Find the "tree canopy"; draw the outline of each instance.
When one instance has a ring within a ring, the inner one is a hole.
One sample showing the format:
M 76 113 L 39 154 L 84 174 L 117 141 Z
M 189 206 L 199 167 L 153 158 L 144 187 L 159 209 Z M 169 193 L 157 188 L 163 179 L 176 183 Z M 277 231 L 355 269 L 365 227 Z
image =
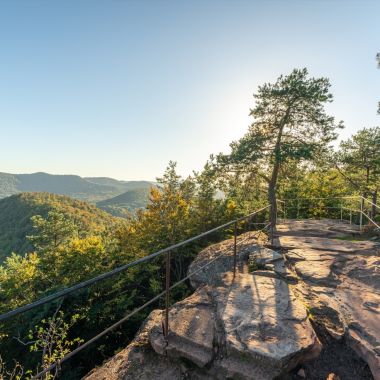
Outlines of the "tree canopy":
M 225 167 L 240 169 L 249 167 L 253 170 L 258 171 L 268 184 L 268 199 L 271 205 L 271 218 L 272 226 L 276 221 L 276 190 L 279 173 L 281 166 L 290 161 L 312 160 L 320 151 L 328 149 L 328 144 L 337 137 L 336 128 L 342 128 L 342 123 L 335 123 L 334 117 L 328 115 L 325 110 L 324 105 L 332 101 L 332 95 L 329 91 L 330 85 L 328 78 L 309 78 L 307 68 L 294 70 L 287 76 L 280 76 L 274 84 L 267 83 L 259 87 L 257 92 L 254 96 L 255 106 L 249 113 L 254 119 L 246 134 L 239 140 L 231 144 L 231 153 L 227 155 L 218 155 L 218 163 Z M 264 172 L 260 168 L 264 168 Z

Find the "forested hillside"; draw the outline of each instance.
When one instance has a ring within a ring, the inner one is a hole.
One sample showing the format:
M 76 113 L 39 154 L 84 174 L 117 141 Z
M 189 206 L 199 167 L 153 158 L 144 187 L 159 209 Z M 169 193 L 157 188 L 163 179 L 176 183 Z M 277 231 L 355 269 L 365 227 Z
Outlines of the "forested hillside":
M 30 242 L 26 237 L 33 234 L 33 228 L 31 218 L 36 215 L 40 215 L 45 218 L 49 211 L 55 210 L 62 214 L 66 218 L 72 220 L 78 227 L 78 235 L 81 236 L 92 234 L 101 234 L 106 228 L 115 224 L 115 220 L 112 216 L 93 206 L 85 202 L 64 196 L 47 193 L 20 193 L 0 200 L 0 262 L 12 252 L 23 254 L 33 249 Z
M 110 178 L 100 177 L 84 178 L 74 175 L 53 175 L 41 172 L 30 174 L 18 174 L 0 173 L 0 198 L 6 197 L 23 192 L 46 192 L 69 196 L 78 199 L 94 202 L 114 197 L 132 189 L 141 188 L 149 189 L 151 183 L 147 181 L 120 181 Z
M 130 190 L 124 193 L 113 198 L 101 201 L 96 203 L 96 206 L 106 211 L 115 216 L 123 217 L 127 217 L 129 212 L 133 212 L 138 209 L 145 208 L 148 203 L 149 199 L 150 190 L 147 188 L 135 188 L 137 189 Z

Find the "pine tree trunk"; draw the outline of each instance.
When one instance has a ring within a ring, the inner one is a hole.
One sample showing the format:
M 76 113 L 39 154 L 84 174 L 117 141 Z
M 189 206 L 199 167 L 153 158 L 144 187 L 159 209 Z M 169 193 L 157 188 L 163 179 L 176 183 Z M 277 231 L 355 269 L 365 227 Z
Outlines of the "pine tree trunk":
M 277 182 L 280 163 L 276 162 L 273 169 L 271 179 L 269 183 L 268 190 L 268 199 L 270 206 L 270 218 L 271 230 L 273 231 L 275 228 L 277 221 L 277 207 L 276 192 Z
M 278 133 L 274 150 L 273 159 L 273 168 L 271 178 L 269 182 L 268 191 L 268 199 L 270 206 L 270 218 L 271 232 L 272 236 L 271 237 L 273 242 L 273 232 L 275 229 L 277 221 L 277 208 L 276 193 L 277 183 L 279 172 L 281 160 L 281 146 L 283 131 L 286 124 L 288 120 L 291 109 L 289 106 L 283 118 L 279 124 Z

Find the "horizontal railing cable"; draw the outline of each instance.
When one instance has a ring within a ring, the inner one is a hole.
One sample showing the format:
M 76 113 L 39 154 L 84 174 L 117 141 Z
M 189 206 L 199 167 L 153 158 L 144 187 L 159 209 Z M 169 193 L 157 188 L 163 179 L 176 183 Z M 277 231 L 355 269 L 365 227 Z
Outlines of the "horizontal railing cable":
M 20 307 L 0 315 L 0 322 L 14 316 L 32 309 L 74 292 L 78 290 L 89 286 L 93 284 L 111 277 L 130 268 L 150 260 L 172 250 L 179 248 L 196 240 L 198 240 L 206 236 L 222 229 L 230 226 L 239 221 L 249 218 L 270 207 L 269 205 L 266 206 L 247 215 L 219 226 L 188 239 L 158 251 L 154 253 L 114 269 L 110 271 L 62 290 L 40 299 L 32 303 Z
M 95 342 L 119 326 L 126 321 L 131 317 L 148 306 L 156 301 L 160 298 L 166 295 L 166 289 L 153 298 L 134 310 L 118 321 L 72 351 L 67 354 L 62 358 L 58 361 L 52 364 L 31 378 L 33 380 L 40 379 L 42 376 L 55 369 L 63 363 Z M 222 252 L 214 258 L 192 272 L 171 286 L 170 285 L 169 291 L 175 288 L 186 281 L 199 272 L 203 270 L 217 260 L 224 256 Z M 265 227 L 258 231 L 254 231 L 256 232 L 252 235 L 259 235 L 263 230 L 269 226 L 269 223 Z M 244 241 L 253 236 L 251 236 L 242 240 Z
M 368 199 L 362 196 L 360 197 L 365 201 L 369 203 L 373 206 L 374 206 L 378 209 L 380 210 L 380 206 L 374 203 Z
M 360 212 L 371 222 L 378 228 L 380 229 L 380 226 L 369 216 L 364 212 L 362 211 Z
M 283 202 L 284 201 L 288 201 L 307 200 L 315 200 L 338 199 L 347 199 L 360 198 L 360 196 L 358 195 L 352 195 L 354 196 L 350 196 L 332 197 L 313 197 L 307 198 L 309 197 L 291 198 L 285 198 L 277 201 Z

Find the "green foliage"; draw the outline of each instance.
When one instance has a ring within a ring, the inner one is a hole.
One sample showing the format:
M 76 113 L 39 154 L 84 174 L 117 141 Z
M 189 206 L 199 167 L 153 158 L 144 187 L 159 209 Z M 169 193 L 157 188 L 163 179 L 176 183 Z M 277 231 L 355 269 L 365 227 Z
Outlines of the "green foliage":
M 380 184 L 380 130 L 379 126 L 374 128 L 365 128 L 361 130 L 348 139 L 341 142 L 339 151 L 337 155 L 338 162 L 342 165 L 346 178 L 350 181 L 352 186 L 354 186 L 363 193 L 377 191 Z
M 29 331 L 28 337 L 29 341 L 27 344 L 29 345 L 30 352 L 40 353 L 41 357 L 41 362 L 34 374 L 32 370 L 25 372 L 30 375 L 35 375 L 61 359 L 74 348 L 83 342 L 83 339 L 77 338 L 69 338 L 69 330 L 74 326 L 81 317 L 79 314 L 72 314 L 69 321 L 65 321 L 63 312 L 60 310 L 50 318 L 42 320 L 40 324 L 34 327 L 34 329 Z M 50 380 L 56 378 L 58 374 L 58 367 L 53 372 L 47 373 L 44 379 Z
M 23 254 L 32 250 L 33 246 L 26 236 L 33 235 L 34 231 L 32 217 L 38 215 L 44 218 L 48 215 L 49 211 L 55 211 L 63 215 L 74 223 L 80 237 L 84 237 L 89 235 L 100 234 L 119 223 L 119 221 L 103 211 L 85 202 L 58 195 L 45 193 L 23 193 L 0 200 L 0 262 L 13 251 L 18 253 Z
M 342 127 L 341 123 L 336 125 L 333 117 L 327 115 L 324 108 L 325 104 L 332 101 L 332 96 L 329 90 L 330 84 L 327 78 L 309 78 L 307 69 L 299 70 L 295 69 L 288 76 L 280 76 L 274 84 L 267 83 L 259 87 L 258 92 L 254 96 L 256 103 L 250 114 L 255 118 L 247 133 L 239 141 L 231 143 L 231 153 L 227 156 L 222 154 L 218 156 L 218 162 L 220 166 L 240 171 L 249 169 L 254 173 L 259 173 L 268 184 L 268 199 L 271 205 L 271 223 L 275 224 L 277 212 L 276 193 L 279 174 L 281 166 L 291 161 L 299 162 L 312 159 L 319 153 L 327 149 L 329 143 L 337 137 L 336 128 Z M 267 171 L 260 170 L 263 166 Z
M 36 235 L 27 236 L 27 237 L 38 251 L 42 253 L 55 250 L 62 244 L 71 238 L 75 230 L 75 226 L 73 222 L 64 215 L 55 211 L 49 211 L 46 218 L 44 218 L 40 215 L 36 215 L 31 217 L 33 228 L 38 231 Z
M 15 308 L 23 304 L 31 302 L 36 298 L 36 282 L 38 282 L 38 267 L 40 260 L 36 253 L 30 253 L 22 257 L 13 253 L 12 255 L 6 258 L 3 266 L 0 266 L 0 298 L 1 302 L 0 311 L 3 312 L 10 308 Z
M 264 264 L 259 264 L 256 259 L 257 258 L 253 257 L 249 259 L 248 265 L 248 269 L 250 273 L 261 270 L 265 270 L 266 268 Z
M 312 159 L 317 152 L 326 148 L 328 143 L 336 138 L 334 118 L 325 113 L 324 104 L 332 101 L 332 96 L 329 92 L 330 82 L 325 78 L 308 78 L 307 69 L 295 70 L 287 76 L 280 76 L 274 84 L 267 83 L 260 87 L 254 97 L 256 101 L 255 107 L 251 110 L 250 115 L 254 117 L 254 121 L 245 136 L 237 142 L 231 144 L 232 151 L 228 159 L 233 163 L 247 165 L 254 163 L 259 163 L 263 165 L 273 165 L 277 162 L 286 162 L 290 160 Z

